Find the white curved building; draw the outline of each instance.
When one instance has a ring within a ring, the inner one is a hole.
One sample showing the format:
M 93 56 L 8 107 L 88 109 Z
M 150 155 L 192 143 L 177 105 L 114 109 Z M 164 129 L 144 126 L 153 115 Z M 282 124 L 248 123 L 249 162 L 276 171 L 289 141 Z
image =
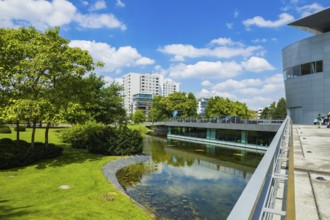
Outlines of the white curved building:
M 314 36 L 301 40 L 286 47 L 282 50 L 282 54 L 284 75 L 284 81 L 286 97 L 288 108 L 288 113 L 295 124 L 312 124 L 318 113 L 325 115 L 330 111 L 330 8 L 321 11 L 309 16 L 293 22 L 288 25 L 290 25 L 315 34 Z

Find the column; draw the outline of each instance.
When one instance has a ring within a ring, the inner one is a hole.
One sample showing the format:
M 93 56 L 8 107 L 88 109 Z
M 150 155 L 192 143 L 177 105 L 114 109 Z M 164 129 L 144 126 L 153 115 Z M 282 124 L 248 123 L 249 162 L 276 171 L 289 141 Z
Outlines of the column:
M 216 130 L 215 129 L 207 128 L 207 139 L 214 140 L 215 140 L 216 134 Z
M 241 143 L 246 144 L 247 142 L 247 131 L 241 131 Z

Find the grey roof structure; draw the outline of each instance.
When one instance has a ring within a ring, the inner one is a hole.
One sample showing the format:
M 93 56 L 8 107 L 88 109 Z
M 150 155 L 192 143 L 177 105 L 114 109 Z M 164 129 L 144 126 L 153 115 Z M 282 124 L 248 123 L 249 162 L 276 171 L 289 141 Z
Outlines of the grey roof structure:
M 288 24 L 289 25 L 308 32 L 315 34 L 320 34 L 328 32 L 330 32 L 330 8 L 328 8 L 323 10 L 309 16 L 300 19 Z

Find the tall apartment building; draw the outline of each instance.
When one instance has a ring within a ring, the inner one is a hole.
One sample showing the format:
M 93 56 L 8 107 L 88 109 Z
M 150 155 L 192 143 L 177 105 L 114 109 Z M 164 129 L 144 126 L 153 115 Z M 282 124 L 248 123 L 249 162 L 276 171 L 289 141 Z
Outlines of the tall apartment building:
M 179 90 L 179 83 L 172 81 L 168 80 L 164 82 L 163 89 L 163 96 L 167 97 L 168 95 L 172 93 L 180 91 Z
M 205 113 L 205 109 L 207 105 L 209 99 L 207 98 L 200 98 L 196 101 L 198 101 L 197 114 L 202 115 L 206 114 Z
M 150 93 L 138 93 L 133 95 L 133 105 L 132 103 L 133 108 L 133 112 L 137 110 L 139 110 L 143 111 L 147 120 L 150 116 L 150 112 L 152 104 L 153 95 Z
M 175 82 L 169 80 L 164 83 L 163 75 L 158 74 L 154 74 L 146 73 L 142 74 L 136 73 L 130 73 L 123 76 L 123 83 L 124 91 L 123 89 L 124 101 L 124 107 L 128 114 L 134 113 L 135 110 L 138 109 L 136 104 L 133 99 L 133 95 L 140 94 L 139 97 L 145 94 L 152 94 L 152 96 L 158 95 L 167 96 L 172 93 L 179 91 L 179 84 Z M 146 107 L 151 103 L 145 103 Z M 141 99 L 138 104 L 141 105 Z
M 133 96 L 134 95 L 140 93 L 146 93 L 154 95 L 162 95 L 163 93 L 163 76 L 158 74 L 147 74 L 130 73 L 124 76 L 123 76 L 124 98 L 124 107 L 126 110 L 128 114 L 133 113 L 134 113 Z

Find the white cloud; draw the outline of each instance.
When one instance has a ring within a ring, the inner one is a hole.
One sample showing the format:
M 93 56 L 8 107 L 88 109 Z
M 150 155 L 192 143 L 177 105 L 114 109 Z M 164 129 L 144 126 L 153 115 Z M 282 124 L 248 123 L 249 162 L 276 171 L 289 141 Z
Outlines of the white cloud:
M 120 85 L 123 85 L 123 78 L 121 77 L 120 78 L 116 78 L 115 77 L 114 82 Z
M 210 92 L 210 91 L 206 89 L 202 89 L 198 94 L 197 96 L 201 98 L 203 98 L 206 97 L 204 98 L 211 97 Z
M 258 38 L 251 41 L 254 43 L 263 43 L 267 42 L 267 39 L 265 38 Z
M 232 40 L 229 38 L 223 38 L 219 37 L 221 38 L 214 39 L 210 41 L 210 44 L 214 44 L 222 46 L 234 46 L 245 47 L 243 46 L 245 45 L 240 42 L 236 42 Z
M 219 92 L 214 90 L 210 91 L 206 89 L 202 89 L 199 93 L 198 91 L 197 97 L 200 98 L 208 98 L 212 97 L 217 96 L 225 98 L 228 98 L 232 100 L 237 100 L 237 97 L 233 94 L 226 92 Z
M 270 64 L 269 63 L 266 59 L 258 57 L 250 57 L 249 60 L 245 61 L 242 62 L 242 66 L 243 66 L 245 70 L 252 72 L 261 72 L 270 70 L 274 70 L 275 68 Z
M 143 57 L 139 59 L 136 61 L 137 66 L 138 65 L 148 65 L 156 63 L 155 62 L 155 61 L 151 59 L 146 57 Z
M 211 86 L 212 84 L 209 80 L 205 80 L 201 82 L 201 85 L 204 86 Z
M 117 0 L 116 2 L 116 6 L 123 8 L 125 7 L 125 5 L 121 0 Z
M 204 78 L 213 79 L 217 79 L 234 77 L 238 75 L 242 72 L 242 68 L 241 65 L 235 62 L 219 62 L 221 61 L 214 62 L 200 61 L 194 64 L 189 64 L 189 65 L 181 63 L 170 67 L 168 71 L 170 76 L 170 77 L 177 78 L 191 78 L 206 79 Z
M 107 8 L 106 3 L 104 0 L 98 0 L 95 4 L 90 7 L 90 11 L 95 11 Z
M 187 58 L 213 57 L 218 58 L 230 58 L 239 56 L 242 57 L 246 57 L 250 56 L 257 51 L 261 50 L 263 48 L 260 46 L 245 46 L 238 42 L 234 42 L 229 39 L 225 38 L 221 38 L 217 39 L 211 40 L 211 44 L 226 44 L 226 46 L 216 46 L 213 48 L 197 48 L 191 45 L 185 44 L 175 44 L 167 45 L 159 49 L 159 51 L 166 54 L 173 55 L 173 61 L 183 61 Z M 229 47 L 228 45 L 232 46 L 234 47 Z
M 67 25 L 73 22 L 77 22 L 80 27 L 87 28 L 119 28 L 124 31 L 127 27 L 112 14 L 84 14 L 78 11 L 78 10 L 70 1 L 62 0 L 43 1 L 39 0 L 25 0 L 23 5 L 21 0 L 9 0 L 7 1 L 0 1 L 0 25 L 3 27 L 32 26 L 43 30 L 50 27 Z M 97 10 L 106 7 L 105 2 L 102 0 L 93 5 L 94 10 Z M 81 1 L 82 5 L 87 2 Z
M 87 28 L 119 28 L 122 30 L 126 30 L 126 25 L 124 24 L 120 21 L 112 14 L 86 14 L 86 15 L 77 13 L 74 19 L 78 23 L 80 27 Z
M 89 5 L 88 1 L 81 1 L 81 4 L 85 6 Z
M 213 62 L 209 61 L 200 61 L 193 64 L 187 64 L 181 63 L 174 65 L 170 66 L 170 67 L 166 72 L 169 76 L 177 79 L 180 78 L 189 78 L 204 79 L 203 84 L 207 86 L 207 79 L 224 79 L 239 76 L 243 71 L 256 72 L 260 72 L 267 71 L 276 69 L 265 59 L 258 57 L 253 56 L 247 60 L 240 63 L 233 61 L 224 62 L 218 61 Z
M 94 59 L 95 62 L 101 61 L 106 65 L 99 71 L 110 72 L 114 71 L 117 73 L 121 73 L 121 68 L 125 67 L 136 66 L 140 66 L 152 64 L 155 62 L 147 57 L 144 57 L 140 54 L 138 52 L 135 48 L 128 46 L 121 47 L 117 48 L 112 47 L 105 43 L 96 42 L 92 41 L 76 40 L 72 40 L 69 45 L 72 47 L 78 47 L 89 52 Z
M 21 0 L 11 0 L 9 1 L 0 1 L 0 23 L 6 27 L 15 27 L 19 23 L 26 23 L 34 26 L 40 29 L 44 29 L 50 27 L 59 26 L 67 24 L 71 22 L 76 12 L 76 8 L 73 4 L 68 1 L 62 0 L 53 0 L 52 2 L 46 1 L 26 0 L 23 5 Z
M 233 23 L 226 23 L 226 27 L 231 30 L 232 28 L 233 30 Z
M 238 10 L 235 10 L 234 14 L 234 18 L 236 18 L 240 15 L 239 14 Z
M 114 80 L 112 77 L 108 76 L 104 76 L 103 79 L 106 83 L 106 84 L 110 84 L 115 81 Z
M 300 13 L 301 17 L 305 17 L 312 14 L 322 10 L 325 9 L 324 7 L 317 3 L 312 3 L 314 4 L 307 5 L 300 7 L 299 6 L 296 10 Z
M 227 80 L 216 85 L 212 87 L 212 89 L 218 91 L 222 91 L 222 92 L 227 90 L 230 91 L 245 87 L 245 85 L 241 82 L 240 82 L 232 79 L 228 79 L 230 80 Z
M 210 90 L 203 89 L 198 93 L 198 97 L 209 97 L 217 95 L 223 97 L 227 97 L 233 100 L 237 100 L 241 102 L 246 103 L 250 109 L 259 109 L 257 108 L 268 106 L 271 102 L 279 100 L 282 97 L 284 97 L 284 83 L 282 74 L 276 74 L 271 76 L 264 79 L 252 79 L 236 80 L 230 79 L 220 82 L 212 87 Z
M 279 15 L 279 19 L 274 21 L 269 20 L 265 20 L 263 17 L 259 16 L 254 17 L 250 19 L 243 21 L 244 26 L 248 29 L 252 26 L 254 25 L 258 27 L 271 28 L 276 28 L 285 25 L 294 20 L 294 17 L 291 15 L 287 13 L 283 13 Z

